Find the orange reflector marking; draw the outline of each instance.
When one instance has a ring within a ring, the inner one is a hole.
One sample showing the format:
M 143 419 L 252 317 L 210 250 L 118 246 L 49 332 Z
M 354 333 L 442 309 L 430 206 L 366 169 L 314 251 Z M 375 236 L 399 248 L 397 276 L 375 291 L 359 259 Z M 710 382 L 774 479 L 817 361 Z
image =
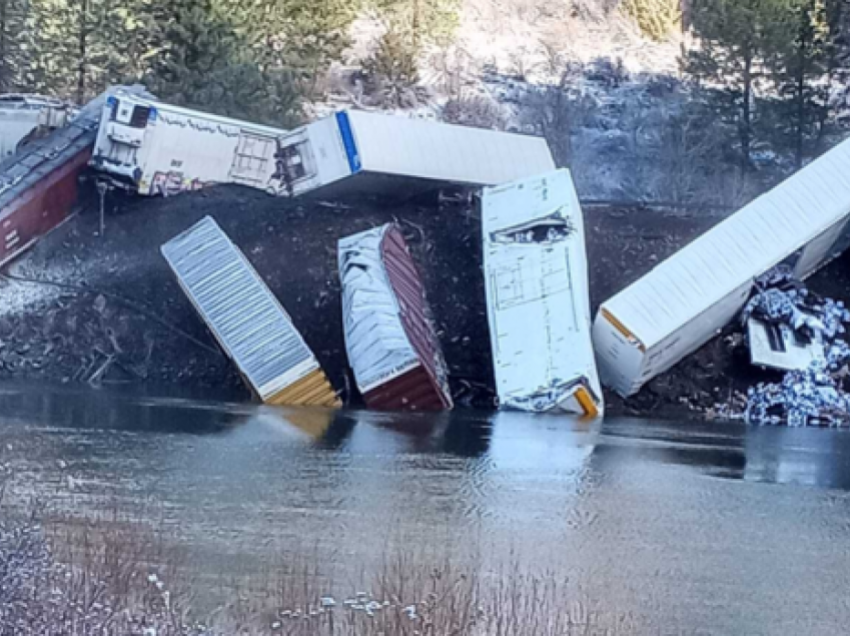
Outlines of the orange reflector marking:
M 604 318 L 618 331 L 629 340 L 635 342 L 640 350 L 645 353 L 646 349 L 645 345 L 620 321 L 607 310 L 603 308 L 601 312 Z

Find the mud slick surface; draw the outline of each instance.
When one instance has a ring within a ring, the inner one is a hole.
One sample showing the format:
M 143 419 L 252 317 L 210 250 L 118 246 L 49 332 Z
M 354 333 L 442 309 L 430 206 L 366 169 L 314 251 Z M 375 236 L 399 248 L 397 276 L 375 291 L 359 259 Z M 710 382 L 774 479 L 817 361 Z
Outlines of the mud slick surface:
M 451 375 L 453 393 L 459 406 L 493 407 L 494 394 L 481 262 L 480 228 L 477 213 L 471 206 L 426 200 L 396 204 L 366 200 L 328 202 L 278 199 L 253 190 L 228 186 L 169 198 L 135 199 L 112 195 L 107 206 L 105 237 L 98 236 L 99 212 L 91 206 L 38 243 L 35 248 L 8 269 L 0 287 L 4 300 L 0 317 L 0 379 L 140 388 L 156 394 L 189 394 L 239 400 L 251 397 L 230 363 L 221 354 L 160 255 L 159 246 L 206 215 L 211 215 L 240 247 L 292 317 L 348 405 L 362 404 L 345 358 L 335 244 L 340 237 L 392 221 L 399 222 L 422 274 Z M 585 208 L 593 308 L 718 221 L 717 217 L 672 215 L 643 209 Z M 771 377 L 752 370 L 739 337 L 731 329 L 627 402 L 608 395 L 610 412 L 649 415 L 706 412 L 758 380 Z M 824 270 L 809 284 L 813 290 L 840 298 L 850 297 L 850 283 L 843 258 Z

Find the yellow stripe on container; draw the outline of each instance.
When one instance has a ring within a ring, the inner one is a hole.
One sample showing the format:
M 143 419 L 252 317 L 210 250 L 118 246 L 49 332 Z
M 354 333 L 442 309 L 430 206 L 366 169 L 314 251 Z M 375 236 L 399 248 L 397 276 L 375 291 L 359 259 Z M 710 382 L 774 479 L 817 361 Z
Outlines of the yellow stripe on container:
M 304 377 L 265 399 L 264 403 L 272 405 L 303 406 L 320 406 L 337 408 L 343 406 L 324 373 L 321 369 L 317 369 Z

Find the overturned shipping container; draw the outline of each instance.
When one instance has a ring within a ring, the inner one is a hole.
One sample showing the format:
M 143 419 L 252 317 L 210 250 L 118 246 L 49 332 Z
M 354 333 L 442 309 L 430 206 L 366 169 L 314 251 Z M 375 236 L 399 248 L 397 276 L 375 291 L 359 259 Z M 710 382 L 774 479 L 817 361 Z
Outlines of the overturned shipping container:
M 196 190 L 210 184 L 233 183 L 276 192 L 275 180 L 277 140 L 284 130 L 169 105 L 158 101 L 118 92 L 105 103 L 91 165 L 118 185 L 143 195 L 169 195 Z
M 603 411 L 603 398 L 597 374 L 590 334 L 591 322 L 588 275 L 583 217 L 570 172 L 561 170 L 503 186 L 485 189 L 482 200 L 482 216 L 485 282 L 496 385 L 501 406 L 536 412 L 567 411 L 595 417 Z
M 474 186 L 495 185 L 555 169 L 548 143 L 542 138 L 446 124 L 397 116 L 357 111 L 345 111 L 290 132 L 279 140 L 277 177 L 281 194 L 300 195 L 316 190 L 322 197 L 351 192 L 406 196 L 447 186 Z
M 70 215 L 78 199 L 78 181 L 89 160 L 96 136 L 101 111 L 107 95 L 102 95 L 83 108 L 69 124 L 31 142 L 0 164 L 0 252 L 0 265 L 4 264 L 32 245 L 37 239 L 57 226 Z
M 418 272 L 401 233 L 396 226 L 390 224 L 342 239 L 339 243 L 339 264 L 343 298 L 343 320 L 347 353 L 359 389 L 368 407 L 386 410 L 440 410 L 452 407 L 446 368 Z
M 594 342 L 603 382 L 625 397 L 636 393 L 647 381 L 669 369 L 710 340 L 741 311 L 751 294 L 755 278 L 781 263 L 791 266 L 797 278 L 803 279 L 850 246 L 850 141 L 845 141 L 769 192 L 763 195 L 685 247 L 633 284 L 603 304 L 594 323 Z
M 339 401 L 314 355 L 293 324 L 289 316 L 239 249 L 235 246 L 212 218 L 206 217 L 191 228 L 162 246 L 161 250 L 186 294 L 221 346 L 238 368 L 248 384 L 264 403 L 269 404 L 339 406 Z

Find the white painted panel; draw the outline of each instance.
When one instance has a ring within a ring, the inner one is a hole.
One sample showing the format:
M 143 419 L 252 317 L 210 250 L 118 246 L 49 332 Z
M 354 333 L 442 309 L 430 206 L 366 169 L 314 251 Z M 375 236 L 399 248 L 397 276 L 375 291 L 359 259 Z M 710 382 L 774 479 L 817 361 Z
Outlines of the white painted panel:
M 140 194 L 169 194 L 219 183 L 245 183 L 261 189 L 276 191 L 277 185 L 272 178 L 275 170 L 274 154 L 279 136 L 286 134 L 284 130 L 174 106 L 150 99 L 119 92 L 114 97 L 119 100 L 117 110 L 124 113 L 120 121 L 112 121 L 113 105 L 105 104 L 91 165 L 104 173 L 115 175 L 128 184 L 134 183 Z M 256 139 L 255 150 L 261 149 L 265 156 L 262 160 L 255 151 L 251 175 L 232 169 L 238 159 L 240 144 L 247 135 Z M 152 108 L 150 117 L 143 128 L 130 128 L 129 123 L 135 107 Z
M 543 138 L 453 125 L 403 117 L 350 110 L 349 115 L 356 136 L 364 171 L 384 174 L 409 176 L 460 184 L 483 185 L 496 185 L 553 171 L 556 167 L 547 143 Z
M 584 228 L 582 214 L 569 171 L 562 170 L 496 188 L 485 189 L 482 200 L 482 220 L 486 293 L 497 390 L 502 406 L 541 411 L 569 409 L 578 382 L 587 384 L 599 401 L 598 408 L 602 410 L 601 393 L 590 336 L 590 314 Z M 554 219 L 563 219 L 570 229 L 568 235 L 530 242 L 506 242 L 508 237 L 525 232 L 535 225 L 544 227 Z

